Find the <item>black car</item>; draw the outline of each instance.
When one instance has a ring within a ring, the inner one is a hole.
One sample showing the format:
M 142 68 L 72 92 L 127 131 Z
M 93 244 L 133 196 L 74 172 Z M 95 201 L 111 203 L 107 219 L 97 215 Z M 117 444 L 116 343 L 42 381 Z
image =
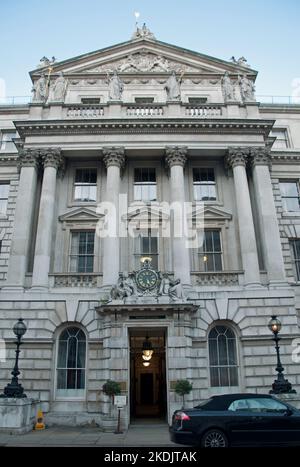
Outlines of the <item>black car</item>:
M 300 446 L 300 410 L 293 407 L 269 395 L 243 393 L 245 394 L 231 394 L 214 396 L 192 409 L 178 410 L 174 412 L 170 429 L 171 440 L 176 443 L 187 445 L 199 445 L 203 447 L 221 447 L 255 445 L 277 445 Z

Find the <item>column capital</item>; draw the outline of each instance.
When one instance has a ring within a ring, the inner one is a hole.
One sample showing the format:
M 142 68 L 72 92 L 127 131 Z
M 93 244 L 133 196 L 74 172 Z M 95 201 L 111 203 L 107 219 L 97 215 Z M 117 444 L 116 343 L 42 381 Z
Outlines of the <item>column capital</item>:
M 38 168 L 40 161 L 40 151 L 37 149 L 25 148 L 27 149 L 21 148 L 23 149 L 19 149 L 19 156 L 18 160 L 20 168 L 25 167 L 33 167 Z
M 41 154 L 41 158 L 44 168 L 48 167 L 52 167 L 56 169 L 57 170 L 62 168 L 63 167 L 64 159 L 61 152 L 61 148 L 43 148 L 40 150 Z
M 248 161 L 249 152 L 249 148 L 247 147 L 229 147 L 227 153 L 225 157 L 225 165 L 230 168 L 233 168 L 237 166 L 242 166 L 246 167 L 247 159 Z
M 253 147 L 251 148 L 250 149 L 250 162 L 253 167 L 257 165 L 262 165 L 267 166 L 271 169 L 271 155 L 270 148 L 264 147 Z
M 187 160 L 188 148 L 187 146 L 167 146 L 165 149 L 166 158 L 166 162 L 167 164 L 170 168 L 173 166 L 178 165 L 184 167 L 186 163 Z
M 106 167 L 107 168 L 111 166 L 116 166 L 120 168 L 120 169 L 124 167 L 125 163 L 125 151 L 124 147 L 108 147 L 102 149 L 103 156 L 103 160 Z

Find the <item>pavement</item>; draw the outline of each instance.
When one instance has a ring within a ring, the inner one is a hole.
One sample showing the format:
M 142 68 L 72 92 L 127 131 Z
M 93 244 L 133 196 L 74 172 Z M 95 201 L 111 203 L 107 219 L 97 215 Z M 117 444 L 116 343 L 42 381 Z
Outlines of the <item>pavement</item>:
M 129 429 L 121 434 L 107 433 L 102 432 L 100 428 L 94 427 L 66 427 L 60 426 L 50 427 L 40 431 L 34 431 L 21 435 L 16 435 L 0 433 L 0 447 L 8 446 L 29 447 L 64 447 L 80 446 L 95 447 L 99 446 L 108 447 L 173 447 L 180 446 L 171 442 L 169 437 L 168 426 L 166 423 L 151 423 L 140 421 L 129 426 Z

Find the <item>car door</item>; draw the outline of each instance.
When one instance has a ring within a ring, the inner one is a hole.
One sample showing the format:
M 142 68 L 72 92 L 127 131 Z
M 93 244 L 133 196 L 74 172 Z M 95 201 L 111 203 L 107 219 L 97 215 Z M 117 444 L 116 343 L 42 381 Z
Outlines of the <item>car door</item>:
M 260 413 L 249 406 L 247 398 L 241 399 L 232 402 L 228 408 L 228 420 L 227 424 L 232 444 L 241 445 L 249 445 L 264 444 L 268 442 L 267 435 L 263 429 L 263 419 Z

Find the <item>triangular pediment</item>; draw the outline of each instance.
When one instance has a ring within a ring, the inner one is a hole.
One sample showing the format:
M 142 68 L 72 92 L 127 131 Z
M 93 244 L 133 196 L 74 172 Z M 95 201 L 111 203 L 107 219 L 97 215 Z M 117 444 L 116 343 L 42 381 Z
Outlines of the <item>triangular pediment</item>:
M 194 209 L 190 217 L 191 219 L 196 221 L 199 220 L 204 219 L 204 222 L 209 220 L 214 221 L 224 221 L 222 222 L 228 221 L 232 219 L 232 214 L 229 212 L 222 209 L 217 208 L 213 206 L 199 206 Z
M 93 221 L 97 222 L 103 215 L 98 214 L 94 211 L 88 208 L 83 207 L 79 207 L 60 216 L 59 215 L 59 220 L 62 222 L 89 222 Z
M 160 222 L 169 220 L 169 212 L 165 211 L 159 204 L 155 205 L 153 202 L 149 205 L 135 203 L 128 208 L 128 212 L 122 216 L 122 220 L 129 222 L 133 221 L 146 223 L 148 221 L 154 222 L 158 221 Z
M 173 70 L 179 73 L 205 74 L 218 76 L 223 75 L 226 71 L 233 74 L 247 73 L 256 76 L 257 72 L 244 65 L 222 60 L 159 41 L 144 38 L 137 40 L 133 40 L 102 49 L 60 62 L 55 62 L 51 65 L 53 74 L 61 71 L 67 76 L 88 76 L 100 74 L 105 75 L 115 70 L 122 75 L 131 74 L 150 74 L 155 73 L 164 74 L 168 74 Z M 43 66 L 31 72 L 32 79 L 42 72 L 47 72 L 47 66 Z

